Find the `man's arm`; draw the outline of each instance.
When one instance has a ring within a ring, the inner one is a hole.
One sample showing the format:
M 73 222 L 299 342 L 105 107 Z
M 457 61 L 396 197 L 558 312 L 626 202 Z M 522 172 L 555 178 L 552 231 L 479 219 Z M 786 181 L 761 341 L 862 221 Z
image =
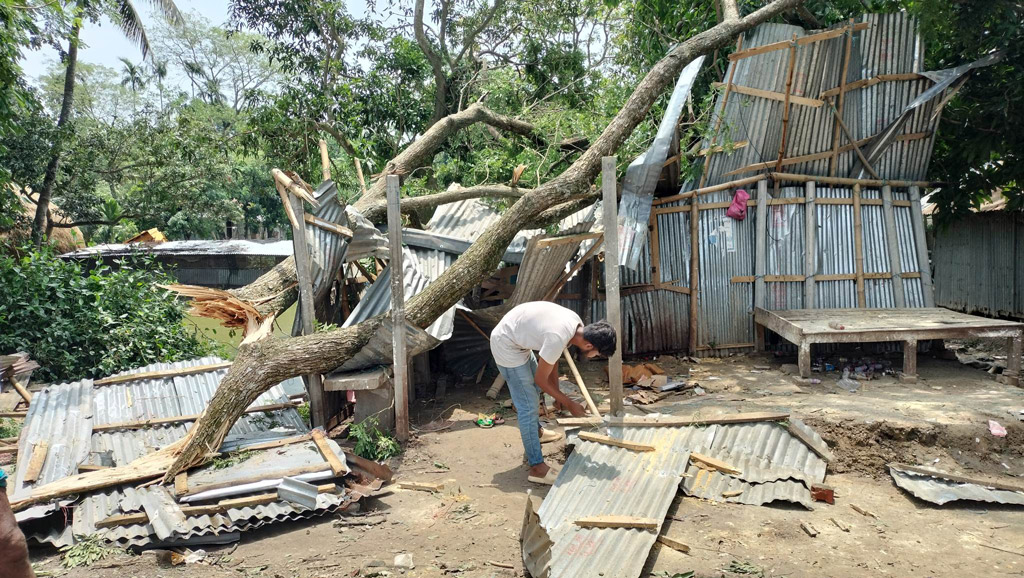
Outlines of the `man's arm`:
M 585 414 L 585 410 L 582 405 L 572 400 L 562 392 L 558 386 L 557 372 L 555 364 L 549 363 L 542 358 L 538 359 L 538 368 L 535 374 L 535 382 L 541 390 L 554 398 L 557 402 L 570 411 L 571 414 L 576 417 L 583 417 Z

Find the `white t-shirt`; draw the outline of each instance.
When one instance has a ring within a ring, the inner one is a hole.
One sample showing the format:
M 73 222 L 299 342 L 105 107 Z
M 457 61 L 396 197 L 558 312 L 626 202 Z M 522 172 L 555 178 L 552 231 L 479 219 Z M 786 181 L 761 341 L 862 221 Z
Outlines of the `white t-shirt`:
M 531 351 L 538 350 L 540 358 L 551 364 L 556 364 L 569 341 L 575 334 L 582 321 L 576 312 L 547 301 L 538 301 L 521 304 L 510 310 L 500 321 L 491 333 L 490 342 L 492 354 L 497 364 L 506 367 L 517 367 L 528 362 Z

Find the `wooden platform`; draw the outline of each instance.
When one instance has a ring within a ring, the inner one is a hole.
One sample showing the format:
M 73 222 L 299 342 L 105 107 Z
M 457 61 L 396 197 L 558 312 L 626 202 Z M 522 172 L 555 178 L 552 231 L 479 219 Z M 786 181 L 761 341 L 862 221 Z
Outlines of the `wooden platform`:
M 1007 340 L 1008 368 L 1003 374 L 1008 384 L 1019 385 L 1022 351 L 1024 347 L 1024 323 L 974 316 L 939 308 L 869 309 L 807 309 L 771 311 L 755 307 L 755 323 L 758 349 L 763 349 L 765 328 L 772 331 L 799 347 L 799 368 L 802 377 L 809 377 L 811 370 L 810 345 L 820 343 L 904 342 L 903 378 L 910 380 L 916 378 L 916 362 L 917 342 L 924 340 L 962 338 L 1002 338 Z

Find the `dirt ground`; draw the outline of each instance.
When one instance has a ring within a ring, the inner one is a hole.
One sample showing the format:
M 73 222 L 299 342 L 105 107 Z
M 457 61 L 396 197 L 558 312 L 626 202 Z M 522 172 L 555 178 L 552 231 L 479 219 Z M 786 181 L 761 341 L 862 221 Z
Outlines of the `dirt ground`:
M 630 408 L 631 414 L 658 411 L 683 415 L 741 411 L 787 410 L 816 428 L 837 454 L 826 481 L 836 489 L 836 505 L 818 504 L 813 512 L 793 505 L 752 506 L 714 503 L 678 496 L 670 511 L 668 534 L 691 546 L 689 555 L 656 544 L 643 576 L 668 576 L 693 570 L 697 576 L 846 577 L 873 575 L 902 576 L 1024 576 L 1024 519 L 1022 509 L 981 503 L 952 503 L 939 507 L 916 499 L 894 485 L 884 466 L 891 461 L 933 465 L 948 471 L 1012 482 L 1024 472 L 1024 389 L 999 384 L 986 371 L 921 354 L 917 384 L 903 385 L 890 376 L 864 382 L 854 395 L 835 387 L 836 373 L 823 375 L 821 385 L 798 385 L 779 369 L 784 360 L 760 355 L 701 360 L 697 365 L 666 356 L 656 360 L 672 377 L 698 366 L 705 395 L 675 394 L 654 405 Z M 35 549 L 32 556 L 40 573 L 78 578 L 203 578 L 253 576 L 300 578 L 352 576 L 493 577 L 523 575 L 518 539 L 527 489 L 542 497 L 547 489 L 528 483 L 514 413 L 505 424 L 482 430 L 474 425 L 477 412 L 494 412 L 495 404 L 484 397 L 486 382 L 452 388 L 444 401 L 419 401 L 412 410 L 417 435 L 402 456 L 392 461 L 398 480 L 447 482 L 443 493 L 392 489 L 361 504 L 376 526 L 338 526 L 332 516 L 304 522 L 278 524 L 244 534 L 237 545 L 207 547 L 207 563 L 172 567 L 152 553 L 111 557 L 89 567 L 64 571 L 53 550 Z M 598 363 L 583 363 L 584 378 L 600 396 L 608 384 Z M 410 553 L 415 567 L 407 571 L 392 567 L 396 554 Z M 545 445 L 545 455 L 563 461 L 564 443 Z M 1008 429 L 1006 438 L 993 437 L 987 428 L 991 418 Z M 440 418 L 453 421 L 449 428 L 429 433 Z M 821 533 L 813 539 L 800 528 L 807 521 Z M 851 504 L 875 514 L 877 519 L 855 512 Z

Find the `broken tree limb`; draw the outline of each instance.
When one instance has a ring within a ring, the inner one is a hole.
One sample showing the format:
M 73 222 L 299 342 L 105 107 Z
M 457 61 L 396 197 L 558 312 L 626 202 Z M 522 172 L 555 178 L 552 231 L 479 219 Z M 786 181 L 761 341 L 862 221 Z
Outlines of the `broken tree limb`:
M 615 152 L 646 117 L 652 105 L 677 78 L 683 67 L 696 57 L 725 46 L 737 35 L 799 4 L 802 0 L 774 0 L 763 7 L 741 18 L 727 20 L 677 45 L 647 73 L 613 119 L 594 143 L 563 172 L 524 195 L 498 218 L 448 269 L 407 303 L 407 321 L 420 328 L 427 327 L 497 268 L 503 254 L 518 232 L 550 209 L 593 197 L 592 184 L 600 171 L 602 158 Z M 205 413 L 192 428 L 174 463 L 164 475 L 170 482 L 177 473 L 207 461 L 208 448 L 218 447 L 242 411 L 270 387 L 290 377 L 318 372 L 326 373 L 343 364 L 366 344 L 383 321 L 379 316 L 350 327 L 285 339 L 268 338 L 240 346 L 235 362 L 213 397 Z M 408 175 L 414 169 L 428 164 L 437 149 L 452 133 L 474 122 L 501 120 L 500 116 L 478 105 L 472 105 L 459 113 L 441 119 L 385 167 L 384 174 Z M 371 221 L 379 221 L 385 213 L 384 179 L 379 179 L 355 205 Z

